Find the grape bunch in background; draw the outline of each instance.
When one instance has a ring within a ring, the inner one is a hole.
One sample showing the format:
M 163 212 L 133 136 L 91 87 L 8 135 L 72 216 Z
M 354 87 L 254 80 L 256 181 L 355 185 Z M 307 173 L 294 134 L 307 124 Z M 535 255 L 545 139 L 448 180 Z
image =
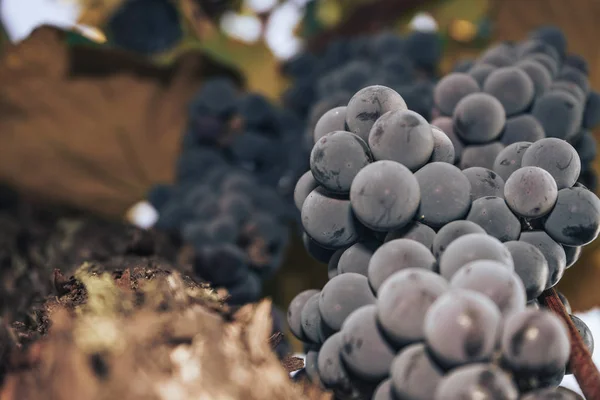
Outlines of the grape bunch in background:
M 436 32 L 413 31 L 403 37 L 389 32 L 373 35 L 339 39 L 329 44 L 320 55 L 309 52 L 302 53 L 286 63 L 284 73 L 292 79 L 291 86 L 283 95 L 283 101 L 286 107 L 307 119 L 310 130 L 322 113 L 335 106 L 346 104 L 354 92 L 369 85 L 380 84 L 393 88 L 403 96 L 411 108 L 428 117 L 433 105 L 433 81 L 438 63 L 441 57 L 441 44 L 439 36 Z
M 514 156 L 522 146 L 518 142 L 534 142 L 545 137 L 552 137 L 568 141 L 577 151 L 581 166 L 580 181 L 594 192 L 597 185 L 592 163 L 596 155 L 596 143 L 591 131 L 600 124 L 600 94 L 590 88 L 587 63 L 583 58 L 566 52 L 567 44 L 565 36 L 558 28 L 546 27 L 533 32 L 527 40 L 517 43 L 501 43 L 491 47 L 472 63 L 461 63 L 457 70 L 439 81 L 434 92 L 436 118 L 431 122 L 443 130 L 453 141 L 456 152 L 456 164 L 462 169 L 478 166 L 493 170 L 495 158 L 503 151 Z
M 307 251 L 316 259 L 329 265 L 329 282 L 320 290 L 307 290 L 297 295 L 288 308 L 288 323 L 293 334 L 305 343 L 307 354 L 305 373 L 311 380 L 350 398 L 447 400 L 484 398 L 536 400 L 563 390 L 556 388 L 569 369 L 570 342 L 566 326 L 558 316 L 540 306 L 536 298 L 559 282 L 565 270 L 575 263 L 583 246 L 596 239 L 600 231 L 600 198 L 577 182 L 581 166 L 576 151 L 568 142 L 555 138 L 543 138 L 523 149 L 520 164 L 505 174 L 505 181 L 492 171 L 463 170 L 455 166 L 455 149 L 449 137 L 407 106 L 401 95 L 386 86 L 372 86 L 359 90 L 346 105 L 327 111 L 316 124 L 309 171 L 300 178 L 295 189 L 296 206 L 300 209 Z M 594 350 L 591 332 L 583 322 L 571 316 L 590 352 Z M 472 131 L 473 138 L 484 138 L 488 130 Z
M 194 248 L 194 268 L 196 273 L 216 287 L 225 287 L 229 290 L 231 304 L 242 304 L 260 299 L 263 280 L 269 277 L 281 265 L 288 240 L 288 224 L 297 213 L 292 201 L 294 182 L 306 166 L 306 154 L 301 152 L 302 133 L 295 118 L 270 104 L 264 97 L 254 94 L 240 94 L 230 80 L 217 78 L 206 82 L 191 102 L 189 108 L 189 121 L 176 167 L 176 182 L 172 185 L 157 185 L 148 193 L 148 199 L 160 215 L 156 227 L 170 232 L 178 240 Z

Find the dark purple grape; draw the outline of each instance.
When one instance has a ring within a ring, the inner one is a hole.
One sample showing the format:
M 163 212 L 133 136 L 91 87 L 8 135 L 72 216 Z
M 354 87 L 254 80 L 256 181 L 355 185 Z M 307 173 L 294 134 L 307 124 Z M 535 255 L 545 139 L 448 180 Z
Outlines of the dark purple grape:
M 570 341 L 568 331 L 562 320 L 552 312 L 544 310 L 525 309 L 525 310 L 508 316 L 505 321 L 502 337 L 502 354 L 503 360 L 510 369 L 517 373 L 521 372 L 528 373 L 537 373 L 544 375 L 559 371 L 564 368 L 569 358 L 570 350 Z
M 489 75 L 499 67 L 493 65 L 484 63 L 476 63 L 467 73 L 478 83 L 479 87 L 483 87 L 484 84 Z
M 475 79 L 468 75 L 463 73 L 450 73 L 441 79 L 437 84 L 434 91 L 434 101 L 439 110 L 446 115 L 453 115 L 454 112 L 457 105 L 462 99 L 471 94 L 479 92 L 480 88 Z
M 505 110 L 506 116 L 511 116 L 519 113 L 527 109 L 533 100 L 535 95 L 535 91 L 534 84 L 525 71 L 519 68 L 510 66 L 497 69 L 488 76 L 483 87 L 483 91 L 493 96 L 500 101 Z
M 322 188 L 317 188 L 311 192 L 304 202 L 301 215 L 302 220 L 302 224 L 307 234 L 321 246 L 327 248 L 336 249 L 348 246 L 356 242 L 360 237 L 362 229 L 358 222 L 355 218 L 351 208 L 350 200 L 340 198 L 330 197 Z
M 291 332 L 300 340 L 305 341 L 308 339 L 305 335 L 302 329 L 302 319 L 301 314 L 304 307 L 309 299 L 320 292 L 317 290 L 312 289 L 310 290 L 306 290 L 298 294 L 294 298 L 290 303 L 288 307 L 287 316 L 287 321 Z
M 457 368 L 453 370 L 442 379 L 438 384 L 434 400 L 473 400 L 478 399 L 511 400 L 517 400 L 519 397 L 519 392 L 509 376 L 501 369 L 493 364 L 486 364 L 480 363 Z
M 393 360 L 391 368 L 391 378 L 394 392 L 402 399 L 421 400 L 428 400 L 433 399 L 437 386 L 444 375 L 443 371 L 429 355 L 426 346 L 422 343 L 417 343 L 404 348 Z
M 570 144 L 563 140 L 551 137 L 534 142 L 523 154 L 522 163 L 522 167 L 531 166 L 538 167 L 543 169 L 550 173 L 554 178 L 557 184 L 558 189 L 568 188 L 573 186 L 577 180 L 581 169 L 581 165 L 579 157 L 576 151 Z
M 558 191 L 556 183 L 552 175 L 542 168 L 536 167 L 521 167 L 511 174 L 507 180 L 504 189 L 504 196 L 508 205 L 513 212 L 518 215 L 525 218 L 539 218 L 549 213 L 552 209 L 557 201 Z
M 341 360 L 342 344 L 342 335 L 340 331 L 330 336 L 323 344 L 319 350 L 317 361 L 318 370 L 320 379 L 326 388 L 334 389 L 338 389 L 346 391 L 352 387 L 351 378 Z
M 482 260 L 488 260 L 497 261 L 505 265 L 507 269 L 514 270 L 514 265 L 512 257 L 507 248 L 497 239 L 486 234 L 473 233 L 464 235 L 451 242 L 443 253 L 440 259 L 440 274 L 447 279 L 450 280 L 454 274 L 467 264 L 473 261 Z
M 522 371 L 513 374 L 513 380 L 522 393 L 526 393 L 543 388 L 555 388 L 564 380 L 566 369 L 563 365 L 563 367 L 553 372 L 526 372 Z
M 448 283 L 444 278 L 434 272 L 421 268 L 408 268 L 395 273 L 388 278 L 380 287 L 377 298 L 378 321 L 387 338 L 394 344 L 400 348 L 408 344 L 424 340 L 423 326 L 426 314 L 432 303 L 448 289 Z
M 534 31 L 530 35 L 532 39 L 538 40 L 543 42 L 555 49 L 559 59 L 563 59 L 565 56 L 567 48 L 567 39 L 565 35 L 561 29 L 555 26 L 547 25 L 538 28 Z
M 408 168 L 399 163 L 385 160 L 387 161 L 377 161 L 362 169 L 357 175 L 352 184 L 350 194 L 350 201 L 355 215 L 362 223 L 371 229 L 378 231 L 386 231 L 403 227 L 412 219 L 418 209 L 421 196 L 421 190 L 416 177 Z
M 407 268 L 423 268 L 431 271 L 435 270 L 437 262 L 431 253 L 429 249 L 420 243 L 409 239 L 396 239 L 384 244 L 375 251 L 370 260 L 368 270 L 369 283 L 376 293 L 383 283 L 394 273 Z
M 453 145 L 454 149 L 455 157 L 455 162 L 459 161 L 464 147 L 464 145 L 460 138 L 456 135 L 454 131 L 452 118 L 448 117 L 439 117 L 434 119 L 431 123 L 431 125 L 437 127 L 442 130 L 451 141 Z
M 573 142 L 573 145 L 577 152 L 578 152 L 582 167 L 583 170 L 588 166 L 595 160 L 597 153 L 597 143 L 595 138 L 592 132 L 588 131 L 583 131 L 578 139 Z
M 591 91 L 586 101 L 583 118 L 582 126 L 586 129 L 593 129 L 597 127 L 600 122 L 600 93 L 595 91 Z
M 513 173 L 521 167 L 523 154 L 531 146 L 532 142 L 517 142 L 509 145 L 502 150 L 495 159 L 493 169 L 505 182 L 511 175 Z
M 564 246 L 562 246 L 565 252 L 566 256 L 566 267 L 567 269 L 573 266 L 579 259 L 582 253 L 582 247 L 580 246 L 574 246 L 576 247 L 563 245 Z
M 305 301 L 300 313 L 301 327 L 304 341 L 308 341 L 317 344 L 322 343 L 322 332 L 323 328 L 322 326 L 323 322 L 319 310 L 320 291 L 317 291 L 313 294 Z
M 514 143 L 521 142 L 535 142 L 546 137 L 544 129 L 538 120 L 530 114 L 524 114 L 516 116 L 507 119 L 501 139 L 502 143 L 507 146 Z
M 425 119 L 414 111 L 400 109 L 390 111 L 384 114 L 374 123 L 368 138 L 368 143 L 375 160 L 391 160 L 402 164 L 414 171 L 425 165 L 432 155 L 434 144 L 434 139 L 431 126 Z
M 586 101 L 586 94 L 576 83 L 569 81 L 563 80 L 558 81 L 554 81 L 550 86 L 549 90 L 552 91 L 562 92 L 567 94 L 573 97 L 577 101 L 579 105 L 583 106 Z M 583 115 L 577 114 L 576 118 L 583 118 Z M 572 133 L 568 136 L 571 137 Z M 582 122 L 581 120 L 577 122 Z
M 318 351 L 311 350 L 306 353 L 305 360 L 305 366 L 304 370 L 310 381 L 313 385 L 321 386 L 321 384 L 318 367 Z
M 529 243 L 521 241 L 511 241 L 504 244 L 510 252 L 514 262 L 515 272 L 520 278 L 525 288 L 528 301 L 535 300 L 545 289 L 548 278 L 549 270 L 548 265 L 543 253 L 536 247 Z
M 492 356 L 502 324 L 502 315 L 494 302 L 484 295 L 475 291 L 460 289 L 456 289 L 447 292 L 436 299 L 427 312 L 424 323 L 424 332 L 427 345 L 437 361 L 444 367 L 449 368 L 472 363 L 490 360 Z
M 384 86 L 375 85 L 364 88 L 357 92 L 350 100 L 346 109 L 346 123 L 351 132 L 355 133 L 365 141 L 368 141 L 369 134 L 373 125 L 377 119 L 388 111 L 397 110 L 408 110 L 407 106 L 404 100 L 396 91 Z
M 539 53 L 536 53 L 528 55 L 523 59 L 530 59 L 538 62 L 545 67 L 550 74 L 553 79 L 558 73 L 558 62 L 551 57 L 545 54 Z
M 506 268 L 505 265 L 496 261 L 484 260 L 480 260 L 471 262 L 459 270 L 452 278 L 450 282 L 451 288 L 455 288 L 471 290 L 484 294 L 495 303 L 503 316 L 519 311 L 524 310 L 527 301 L 525 287 L 519 276 L 513 271 Z
M 504 180 L 495 172 L 486 168 L 478 167 L 471 167 L 462 171 L 464 175 L 468 178 L 471 185 L 471 201 L 474 201 L 480 198 L 489 196 L 504 197 Z
M 309 170 L 301 176 L 296 184 L 294 192 L 294 201 L 297 208 L 300 212 L 302 210 L 302 206 L 306 198 L 314 189 L 318 187 L 318 183 L 314 178 L 311 171 Z
M 592 192 L 584 188 L 573 187 L 563 189 L 558 192 L 558 198 L 555 206 L 548 216 L 544 224 L 544 228 L 549 235 L 559 243 L 569 246 L 582 246 L 590 243 L 597 238 L 600 231 L 600 199 Z
M 391 364 L 395 354 L 394 349 L 389 345 L 377 326 L 377 308 L 374 304 L 360 308 L 349 315 L 344 324 L 341 331 L 343 344 L 342 349 L 342 359 L 349 370 L 360 379 L 372 382 L 379 382 L 388 376 Z
M 543 41 L 537 39 L 533 39 L 520 43 L 517 47 L 517 54 L 519 58 L 527 58 L 534 54 L 543 54 L 551 57 L 554 61 L 558 62 L 560 61 L 560 57 L 558 53 L 554 47 L 548 44 Z
M 377 241 L 361 241 L 351 246 L 344 250 L 339 259 L 337 265 L 337 270 L 339 274 L 349 273 L 348 272 L 361 274 L 366 277 L 369 263 L 371 257 L 376 250 L 381 244 Z
M 462 170 L 474 167 L 480 167 L 490 169 L 492 169 L 496 158 L 505 147 L 501 142 L 496 141 L 487 144 L 479 145 L 470 145 L 465 147 L 462 154 L 461 160 L 459 164 Z
M 545 289 L 548 289 L 556 285 L 563 275 L 566 268 L 566 256 L 564 250 L 561 245 L 556 242 L 544 231 L 529 231 L 527 232 L 522 232 L 519 241 L 530 243 L 539 249 L 542 253 L 547 261 L 549 270 L 548 279 Z
M 574 83 L 584 91 L 586 97 L 590 90 L 590 84 L 587 76 L 576 68 L 568 66 L 564 66 L 559 72 L 555 79 L 558 81 L 566 81 Z
M 457 104 L 453 114 L 453 125 L 455 133 L 466 143 L 473 144 L 483 144 L 494 140 L 499 137 L 505 124 L 506 118 L 506 114 L 501 102 L 491 95 L 486 93 L 474 93 L 465 97 Z
M 442 227 L 437 233 L 434 239 L 432 248 L 434 256 L 439 260 L 441 256 L 449 244 L 460 237 L 469 234 L 476 233 L 485 234 L 485 230 L 480 226 L 470 221 L 458 220 L 449 223 Z
M 334 331 L 339 331 L 344 321 L 351 312 L 365 305 L 374 304 L 376 300 L 369 286 L 369 282 L 366 276 L 360 274 L 349 272 L 337 276 L 330 280 L 323 288 L 320 293 L 319 306 L 319 310 L 324 323 Z
M 310 167 L 314 178 L 318 183 L 331 192 L 340 193 L 347 193 L 350 189 L 352 181 L 358 172 L 372 161 L 372 156 L 366 143 L 356 135 L 349 132 L 341 131 L 336 131 L 327 134 L 316 142 L 311 152 L 310 159 Z
M 439 128 L 435 126 L 431 125 L 431 129 L 433 134 L 434 144 L 433 151 L 430 158 L 429 162 L 446 162 L 454 165 L 455 159 L 455 151 L 454 146 L 451 139 Z
M 302 238 L 304 247 L 308 254 L 314 259 L 322 263 L 328 263 L 335 251 L 331 249 L 325 248 L 318 244 L 305 233 L 303 233 Z
M 422 244 L 431 250 L 436 233 L 433 229 L 426 225 L 416 221 L 415 221 L 398 230 L 390 231 L 385 237 L 384 243 L 392 240 L 401 238 L 414 240 Z
M 521 232 L 521 224 L 518 218 L 512 212 L 502 197 L 487 196 L 478 199 L 474 201 L 468 214 L 466 220 L 473 222 L 481 226 L 485 230 L 487 234 L 496 238 L 502 242 L 517 240 Z
M 517 67 L 525 72 L 531 80 L 533 84 L 534 88 L 534 92 L 535 96 L 539 96 L 545 92 L 551 85 L 552 81 L 552 77 L 548 69 L 539 62 L 533 59 L 525 59 L 516 64 L 516 68 Z
M 505 49 L 501 49 L 497 48 L 492 48 L 487 51 L 480 57 L 478 62 L 492 65 L 498 68 L 507 67 L 512 65 L 515 61 L 515 55 L 510 52 L 505 51 Z
M 380 383 L 377 387 L 375 391 L 371 400 L 395 400 L 396 398 L 393 392 L 392 384 L 391 379 L 388 378 Z
M 323 114 L 316 124 L 314 129 L 313 138 L 314 143 L 315 143 L 324 136 L 329 133 L 336 131 L 346 131 L 346 106 L 340 106 L 332 109 Z
M 436 162 L 426 165 L 414 174 L 420 188 L 421 201 L 416 216 L 416 220 L 434 228 L 440 227 L 452 221 L 463 218 L 467 213 L 470 207 L 471 203 L 470 197 L 471 187 L 469 180 L 458 168 L 448 163 Z
M 579 101 L 567 92 L 555 90 L 550 90 L 537 98 L 533 105 L 531 113 L 541 124 L 547 137 L 565 139 L 575 134 L 579 129 L 582 119 L 583 108 Z
M 585 322 L 578 317 L 574 315 L 569 315 L 574 325 L 582 339 L 584 344 L 588 350 L 591 356 L 593 355 L 594 349 L 594 340 L 593 333 Z
M 564 57 L 563 64 L 564 66 L 568 66 L 576 69 L 582 73 L 586 76 L 589 76 L 589 64 L 583 56 L 576 54 L 569 54 Z

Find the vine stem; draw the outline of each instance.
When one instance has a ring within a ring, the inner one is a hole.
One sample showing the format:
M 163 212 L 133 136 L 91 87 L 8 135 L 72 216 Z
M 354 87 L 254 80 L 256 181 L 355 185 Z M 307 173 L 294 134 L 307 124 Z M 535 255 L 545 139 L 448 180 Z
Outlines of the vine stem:
M 545 306 L 556 314 L 564 321 L 568 328 L 571 344 L 570 367 L 585 397 L 590 400 L 596 399 L 600 399 L 600 373 L 593 362 L 592 357 L 571 319 L 555 290 L 552 288 L 542 293 L 538 300 Z

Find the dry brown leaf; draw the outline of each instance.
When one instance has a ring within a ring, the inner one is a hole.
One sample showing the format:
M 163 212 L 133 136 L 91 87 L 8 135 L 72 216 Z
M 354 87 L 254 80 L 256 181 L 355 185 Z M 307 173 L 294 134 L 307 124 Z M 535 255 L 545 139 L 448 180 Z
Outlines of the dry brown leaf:
M 496 37 L 500 40 L 521 40 L 526 37 L 527 33 L 540 26 L 549 24 L 558 26 L 564 31 L 568 39 L 569 51 L 583 56 L 589 64 L 591 86 L 597 90 L 600 89 L 600 48 L 597 42 L 598 22 L 600 18 L 600 0 L 578 0 L 574 2 L 562 0 L 492 0 L 492 17 L 495 25 Z M 594 243 L 586 248 L 582 257 L 576 266 L 568 271 L 558 287 L 569 299 L 574 309 L 579 310 L 585 310 L 594 307 L 600 306 L 600 293 L 597 289 L 597 284 L 600 280 L 600 247 L 598 243 Z M 600 132 L 596 131 L 594 136 L 600 140 Z M 598 174 L 599 166 L 597 160 L 595 168 Z
M 121 217 L 127 208 L 142 198 L 152 183 L 171 180 L 181 135 L 185 126 L 187 103 L 204 78 L 225 73 L 240 82 L 240 76 L 197 51 L 183 54 L 170 68 L 159 68 L 126 53 L 110 49 L 68 47 L 64 40 L 64 33 L 54 28 L 44 27 L 37 30 L 21 44 L 7 48 L 0 61 L 0 179 L 40 198 L 52 200 L 115 217 Z

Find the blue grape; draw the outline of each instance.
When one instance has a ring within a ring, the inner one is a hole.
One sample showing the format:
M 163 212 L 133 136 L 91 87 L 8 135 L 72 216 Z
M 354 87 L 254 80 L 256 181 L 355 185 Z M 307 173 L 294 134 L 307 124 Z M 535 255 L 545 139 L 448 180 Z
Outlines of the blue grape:
M 557 201 L 558 191 L 556 182 L 552 175 L 542 168 L 536 167 L 522 167 L 513 172 L 507 180 L 504 189 L 504 196 L 509 207 L 516 214 L 526 218 L 539 218 L 549 213 L 553 208 Z
M 481 145 L 470 145 L 465 147 L 462 153 L 462 156 L 459 165 L 462 170 L 474 167 L 480 167 L 492 170 L 495 160 L 505 147 L 501 142 L 495 141 L 493 142 Z
M 483 87 L 484 92 L 490 94 L 500 101 L 505 110 L 506 116 L 511 116 L 519 113 L 523 111 L 530 105 L 534 98 L 535 92 L 535 88 L 533 82 L 523 70 L 516 67 L 503 67 L 496 70 L 488 76 Z
M 473 222 L 481 226 L 486 232 L 489 235 L 496 238 L 502 242 L 519 239 L 521 231 L 521 223 L 508 206 L 503 198 L 492 196 L 486 196 L 478 199 L 474 201 L 468 214 L 466 220 Z
M 577 180 L 581 169 L 581 165 L 579 157 L 575 149 L 569 143 L 553 137 L 549 137 L 538 141 L 532 144 L 525 152 L 522 159 L 522 166 L 526 167 L 530 166 L 542 168 L 548 172 L 554 177 L 559 190 L 565 188 L 572 187 Z
M 451 139 L 439 128 L 435 126 L 431 125 L 431 130 L 433 135 L 434 143 L 433 151 L 429 160 L 429 162 L 446 162 L 454 165 L 455 159 L 455 151 L 454 146 Z
M 531 142 L 522 141 L 524 142 L 517 142 L 507 145 L 497 156 L 494 162 L 493 170 L 506 182 L 512 174 L 520 168 L 521 168 L 523 155 L 527 149 L 531 146 Z
M 533 301 L 545 290 L 548 279 L 549 271 L 548 264 L 544 255 L 537 247 L 529 243 L 521 241 L 509 241 L 504 244 L 510 252 L 514 262 L 515 272 L 520 278 L 525 288 L 528 301 Z
M 467 399 L 472 400 L 480 398 L 499 400 L 517 400 L 520 396 L 517 388 L 511 380 L 509 375 L 501 369 L 493 364 L 476 363 L 478 364 L 469 365 L 454 369 L 439 382 L 434 399 L 437 400 L 460 400 Z
M 464 220 L 457 220 L 449 223 L 443 226 L 437 233 L 434 239 L 432 248 L 434 256 L 439 260 L 441 256 L 450 243 L 464 235 L 475 233 L 486 234 L 485 230 L 480 226 L 473 222 Z
M 532 244 L 540 250 L 546 259 L 549 269 L 548 280 L 545 289 L 548 289 L 556 285 L 563 275 L 566 268 L 566 255 L 562 246 L 556 242 L 544 231 L 530 231 L 526 232 L 522 232 L 521 236 L 518 240 Z
M 501 134 L 506 121 L 506 113 L 501 102 L 489 94 L 485 93 L 473 93 L 461 99 L 456 106 L 453 113 L 454 129 L 458 136 L 467 143 L 472 144 L 481 144 L 489 142 L 498 138 Z
M 453 145 L 454 149 L 455 157 L 455 163 L 459 161 L 461 157 L 464 148 L 464 144 L 454 131 L 452 118 L 447 117 L 438 117 L 431 122 L 432 127 L 434 126 L 442 130 L 451 141 Z
M 349 247 L 342 252 L 338 260 L 336 268 L 339 274 L 348 273 L 348 272 L 361 274 L 366 277 L 368 269 L 369 262 L 373 254 L 380 245 L 380 243 L 376 241 L 361 241 Z
M 290 303 L 288 307 L 287 316 L 287 320 L 290 330 L 294 336 L 303 341 L 308 340 L 304 333 L 302 329 L 302 320 L 301 313 L 303 308 L 309 299 L 314 295 L 318 294 L 320 291 L 312 289 L 310 290 L 306 290 L 297 294 L 294 298 Z
M 554 90 L 550 90 L 537 98 L 532 107 L 531 113 L 541 124 L 547 137 L 565 139 L 575 134 L 581 124 L 583 108 L 577 99 L 570 94 L 562 91 Z
M 480 167 L 473 167 L 462 170 L 463 174 L 467 177 L 471 185 L 471 201 L 474 201 L 480 198 L 489 196 L 504 197 L 504 180 L 495 171 Z
M 398 397 L 414 400 L 429 400 L 433 398 L 436 389 L 444 374 L 440 367 L 436 365 L 435 361 L 430 357 L 424 344 L 418 343 L 406 347 L 399 352 L 392 362 L 391 371 L 391 378 L 394 392 L 398 394 Z
M 346 131 L 346 106 L 340 106 L 332 109 L 323 114 L 316 124 L 314 130 L 313 139 L 315 143 L 320 139 L 327 134 L 331 132 L 338 131 Z
M 552 81 L 552 77 L 548 69 L 544 67 L 541 63 L 535 60 L 531 59 L 524 59 L 517 63 L 516 66 L 517 67 L 525 72 L 533 83 L 535 97 L 542 95 L 551 85 Z
M 436 233 L 433 229 L 426 225 L 416 221 L 415 221 L 398 230 L 390 231 L 385 237 L 384 243 L 392 240 L 401 238 L 414 240 L 422 244 L 426 247 L 431 250 L 433 245 L 434 240 Z
M 491 73 L 497 69 L 497 67 L 493 65 L 483 62 L 479 62 L 472 67 L 467 73 L 478 83 L 479 87 L 483 87 L 486 80 Z
M 454 113 L 458 103 L 464 98 L 470 94 L 479 92 L 480 88 L 476 80 L 464 73 L 458 73 L 454 72 L 443 77 L 438 83 L 434 91 L 434 101 L 439 110 L 445 115 L 451 116 Z

